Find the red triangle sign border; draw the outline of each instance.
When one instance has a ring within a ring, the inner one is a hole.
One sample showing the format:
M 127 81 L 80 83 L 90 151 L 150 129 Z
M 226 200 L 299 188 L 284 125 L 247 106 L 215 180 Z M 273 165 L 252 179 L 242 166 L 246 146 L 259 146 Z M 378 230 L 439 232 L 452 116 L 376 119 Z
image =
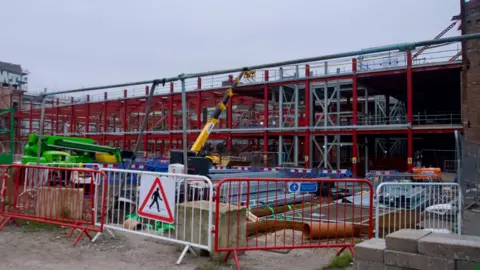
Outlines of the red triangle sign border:
M 140 207 L 138 211 L 138 215 L 141 216 L 161 221 L 168 223 L 173 223 L 174 219 L 170 208 L 169 203 L 165 194 L 163 187 L 161 183 L 160 178 L 157 177 L 154 181 L 144 201 Z M 163 200 L 165 204 L 167 212 L 168 212 L 168 217 L 165 217 L 159 216 L 144 212 L 144 209 L 148 201 L 148 199 L 146 199 L 151 197 L 157 184 L 158 184 L 161 194 Z

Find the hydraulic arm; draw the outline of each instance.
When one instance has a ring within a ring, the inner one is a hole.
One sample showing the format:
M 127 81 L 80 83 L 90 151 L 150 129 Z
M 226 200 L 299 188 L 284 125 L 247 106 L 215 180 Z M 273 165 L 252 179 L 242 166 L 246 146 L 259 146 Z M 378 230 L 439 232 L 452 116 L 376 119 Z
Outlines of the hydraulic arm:
M 94 140 L 86 138 L 67 137 L 59 136 L 43 136 L 41 150 L 42 163 L 49 162 L 92 162 L 100 156 L 97 154 L 104 154 L 102 158 L 109 158 L 111 162 L 122 162 L 124 158 L 133 158 L 129 151 L 124 151 L 120 149 L 112 147 L 99 145 L 94 144 Z M 34 134 L 30 134 L 25 149 L 25 154 L 22 158 L 22 163 L 34 162 L 39 148 L 38 141 L 38 136 Z M 65 150 L 70 150 L 74 152 L 74 155 L 62 151 Z M 96 160 L 102 162 L 104 161 Z
M 250 77 L 251 73 L 244 69 L 234 81 L 231 88 L 227 89 L 225 94 L 222 100 L 218 103 L 216 108 L 213 114 L 209 119 L 194 143 L 190 150 L 192 152 L 198 155 L 198 154 L 205 144 L 211 132 L 215 126 L 217 124 L 222 113 L 227 107 L 228 102 L 233 95 L 233 92 L 237 87 L 239 83 L 243 76 Z
M 210 117 L 188 153 L 188 157 L 193 157 L 198 156 L 213 129 L 218 122 L 220 117 L 222 113 L 227 107 L 228 102 L 233 95 L 234 91 L 239 85 L 240 81 L 243 77 L 249 78 L 253 77 L 255 73 L 250 71 L 246 67 L 238 76 L 234 81 L 231 87 L 227 89 L 224 96 L 217 106 L 212 116 Z M 189 159 L 189 173 L 198 174 L 205 174 L 205 169 L 208 173 L 208 168 L 209 160 L 205 158 L 199 158 L 193 159 Z M 170 158 L 170 164 L 178 163 L 183 164 L 183 157 L 181 151 L 172 151 Z

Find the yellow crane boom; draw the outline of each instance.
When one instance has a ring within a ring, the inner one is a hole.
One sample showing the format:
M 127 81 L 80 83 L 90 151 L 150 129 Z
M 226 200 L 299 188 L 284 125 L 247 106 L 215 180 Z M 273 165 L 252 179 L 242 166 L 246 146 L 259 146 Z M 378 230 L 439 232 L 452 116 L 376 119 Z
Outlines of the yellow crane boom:
M 233 96 L 233 92 L 237 87 L 242 77 L 251 78 L 256 73 L 248 71 L 248 69 L 244 69 L 234 81 L 231 87 L 227 89 L 223 98 L 218 104 L 212 116 L 208 120 L 206 124 L 197 138 L 190 150 L 192 152 L 196 155 L 200 152 L 208 138 L 211 132 L 215 126 L 217 124 L 222 113 L 227 107 L 228 100 Z

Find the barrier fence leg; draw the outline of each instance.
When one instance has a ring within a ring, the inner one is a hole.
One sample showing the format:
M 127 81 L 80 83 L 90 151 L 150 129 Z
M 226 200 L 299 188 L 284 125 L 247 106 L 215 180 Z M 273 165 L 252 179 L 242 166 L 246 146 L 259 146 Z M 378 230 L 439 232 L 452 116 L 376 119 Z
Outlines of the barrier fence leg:
M 336 256 L 339 256 L 346 248 L 347 247 L 342 247 L 336 254 Z
M 75 246 L 79 241 L 83 235 L 84 234 L 91 240 L 92 240 L 92 236 L 88 233 L 87 229 L 83 228 L 84 229 L 80 229 L 80 233 L 78 235 L 74 241 L 73 245 Z M 75 230 L 79 229 L 80 228 L 72 228 L 70 232 L 69 233 L 66 238 L 70 238 Z
M 336 256 L 342 255 L 340 254 L 347 249 L 348 246 L 348 248 L 352 255 L 354 255 L 354 253 L 353 249 L 351 245 L 347 246 L 343 247 L 336 253 Z
M 196 258 L 197 256 L 196 252 L 192 249 L 190 245 L 186 245 L 181 254 L 176 263 L 177 265 L 182 264 L 180 263 L 184 260 L 183 259 L 187 252 L 188 251 L 190 250 L 191 254 L 192 253 Z
M 99 233 L 96 233 L 92 240 L 92 242 L 96 242 L 101 235 L 104 233 L 101 232 L 97 232 Z M 109 229 L 104 227 L 104 231 L 105 231 L 113 238 L 115 238 L 115 234 Z
M 240 270 L 240 267 L 238 255 L 236 250 L 233 250 L 234 258 L 236 266 L 236 269 L 239 270 Z
M 17 225 L 15 226 L 20 227 L 19 223 L 12 217 L 4 217 L 0 222 L 0 230 L 1 230 L 9 223 L 7 222 L 11 220 Z
M 235 263 L 236 267 L 237 270 L 240 270 L 240 266 L 239 261 L 238 254 L 235 248 L 233 251 L 228 251 L 225 257 L 224 262 L 227 262 L 232 252 L 233 252 L 234 258 Z
M 231 253 L 231 251 L 228 251 L 226 255 L 225 256 L 224 262 L 227 262 Z

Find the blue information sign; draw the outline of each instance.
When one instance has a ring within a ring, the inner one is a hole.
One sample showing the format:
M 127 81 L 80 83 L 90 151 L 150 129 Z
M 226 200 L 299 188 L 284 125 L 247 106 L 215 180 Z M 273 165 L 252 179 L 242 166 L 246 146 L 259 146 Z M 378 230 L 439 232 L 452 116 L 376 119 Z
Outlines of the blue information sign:
M 312 193 L 317 192 L 318 188 L 318 187 L 317 183 L 313 182 L 306 182 L 302 183 L 296 182 L 291 182 L 293 183 L 289 183 L 288 186 L 289 192 L 301 192 Z

